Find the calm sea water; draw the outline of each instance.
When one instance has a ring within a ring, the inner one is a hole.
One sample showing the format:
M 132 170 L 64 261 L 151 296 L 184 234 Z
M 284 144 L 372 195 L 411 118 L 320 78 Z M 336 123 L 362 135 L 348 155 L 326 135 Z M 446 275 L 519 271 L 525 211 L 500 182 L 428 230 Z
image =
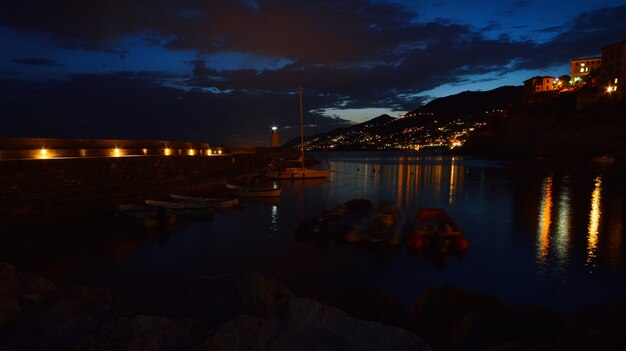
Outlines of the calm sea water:
M 298 294 L 319 287 L 337 285 L 357 285 L 383 289 L 409 307 L 426 288 L 444 284 L 495 294 L 508 303 L 541 304 L 566 313 L 587 305 L 626 298 L 626 277 L 624 231 L 624 166 L 619 163 L 599 165 L 583 160 L 502 161 L 443 155 L 353 152 L 325 154 L 334 171 L 329 181 L 282 181 L 283 193 L 280 199 L 244 202 L 239 211 L 218 214 L 211 220 L 185 220 L 165 227 L 146 229 L 127 223 L 112 215 L 93 217 L 0 236 L 0 261 L 12 263 L 22 270 L 42 274 L 57 283 L 72 281 L 97 286 L 108 286 L 121 293 L 136 292 L 156 284 L 198 275 L 253 271 L 275 279 Z M 366 198 L 375 203 L 394 203 L 400 205 L 409 220 L 421 207 L 440 207 L 446 209 L 458 222 L 469 241 L 469 249 L 463 257 L 450 257 L 442 262 L 409 253 L 404 246 L 393 248 L 349 244 L 330 240 L 295 240 L 294 229 L 297 223 L 353 198 Z

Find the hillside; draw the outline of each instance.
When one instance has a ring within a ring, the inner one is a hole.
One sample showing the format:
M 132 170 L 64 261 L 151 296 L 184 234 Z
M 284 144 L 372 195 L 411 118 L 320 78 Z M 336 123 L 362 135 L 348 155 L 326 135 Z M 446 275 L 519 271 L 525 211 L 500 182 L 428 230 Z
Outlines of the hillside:
M 387 115 L 382 115 L 362 123 L 356 124 L 350 127 L 337 129 L 305 138 L 305 147 L 310 150 L 377 150 L 400 149 L 414 149 L 429 145 L 446 145 L 452 140 L 458 142 L 466 139 L 470 131 L 489 123 L 499 123 L 506 115 L 508 110 L 522 98 L 522 86 L 505 86 L 490 91 L 480 92 L 472 92 L 468 91 L 446 97 L 436 99 L 408 113 L 402 118 L 394 118 Z M 301 141 L 297 138 L 290 141 L 283 146 L 296 147 Z
M 594 104 L 578 109 L 576 107 L 576 101 L 579 94 L 590 94 L 589 88 L 577 92 L 550 96 L 537 103 L 523 103 L 516 107 L 505 121 L 496 128 L 483 130 L 468 140 L 462 152 L 486 156 L 514 156 L 533 157 L 537 156 L 552 157 L 589 157 L 608 154 L 626 153 L 626 100 L 618 100 L 605 95 Z
M 480 118 L 488 111 L 500 110 L 511 107 L 513 103 L 518 102 L 522 97 L 523 90 L 522 86 L 504 86 L 492 90 L 483 92 L 479 91 L 467 91 L 446 97 L 436 99 L 421 107 L 408 113 L 407 115 L 415 115 L 431 113 L 442 118 L 448 118 L 452 119 L 459 118 Z
M 396 118 L 384 114 L 367 121 L 345 128 L 338 128 L 325 133 L 322 133 L 311 136 L 305 138 L 305 142 L 314 143 L 317 141 L 328 140 L 343 136 L 343 135 L 358 134 L 366 131 L 377 132 L 384 129 L 384 126 L 396 120 Z M 282 146 L 289 147 L 297 147 L 300 143 L 300 138 L 294 138 Z

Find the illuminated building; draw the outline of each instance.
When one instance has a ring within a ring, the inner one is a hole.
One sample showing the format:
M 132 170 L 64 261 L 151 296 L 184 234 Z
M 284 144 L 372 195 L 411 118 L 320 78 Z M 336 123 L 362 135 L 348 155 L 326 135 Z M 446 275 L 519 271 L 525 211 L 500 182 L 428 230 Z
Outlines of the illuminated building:
M 590 72 L 598 70 L 601 66 L 602 62 L 602 58 L 598 57 L 591 58 L 584 58 L 572 59 L 570 62 L 570 72 L 571 80 L 574 84 L 583 80 L 583 78 L 590 74 Z
M 530 94 L 543 92 L 555 90 L 554 85 L 555 78 L 550 76 L 537 76 L 524 81 L 524 90 L 526 94 L 530 95 Z
M 626 96 L 624 92 L 626 88 L 626 38 L 620 42 L 603 48 L 602 49 L 602 68 L 601 83 L 607 93 L 614 94 L 620 97 Z

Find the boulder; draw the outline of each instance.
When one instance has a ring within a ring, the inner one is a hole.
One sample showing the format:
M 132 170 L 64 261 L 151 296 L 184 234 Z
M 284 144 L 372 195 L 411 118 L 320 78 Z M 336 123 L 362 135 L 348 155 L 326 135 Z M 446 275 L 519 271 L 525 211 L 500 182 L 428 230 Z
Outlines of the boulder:
M 21 273 L 12 265 L 4 263 L 0 263 L 0 296 L 12 297 L 16 296 L 17 289 L 20 279 Z
M 72 283 L 65 286 L 61 289 L 58 292 L 59 297 L 69 299 L 74 299 L 86 302 L 90 304 L 112 304 L 112 291 L 108 288 L 90 287 L 81 285 L 81 284 Z
M 483 351 L 549 351 L 554 350 L 553 347 L 532 339 L 517 339 L 498 345 L 484 349 Z
M 123 317 L 113 321 L 108 321 L 101 324 L 97 331 L 89 335 L 82 337 L 76 345 L 75 350 L 126 350 L 130 351 L 153 350 L 191 350 L 206 337 L 206 331 L 200 327 L 199 323 L 192 319 L 176 320 L 155 316 L 139 315 L 130 319 Z
M 471 350 L 495 346 L 513 340 L 523 339 L 534 340 L 546 344 L 553 342 L 558 331 L 562 324 L 562 317 L 552 310 L 538 306 L 516 305 L 503 305 L 501 309 L 495 311 L 477 312 L 470 312 L 454 327 L 449 337 L 450 343 L 454 349 Z
M 18 321 L 21 310 L 19 304 L 14 298 L 0 295 L 0 328 L 16 323 Z
M 146 298 L 139 308 L 142 314 L 157 315 L 172 318 L 191 318 L 200 319 L 212 326 L 229 321 L 241 314 L 245 314 L 260 317 L 266 317 L 270 315 L 278 301 L 294 298 L 292 293 L 274 281 L 265 278 L 255 273 L 246 273 L 211 277 L 200 277 L 187 280 L 175 286 L 165 287 L 153 295 Z
M 2 341 L 12 350 L 71 350 L 79 338 L 94 331 L 98 328 L 100 321 L 89 315 L 84 302 L 76 300 L 58 300 L 52 302 L 49 306 L 34 317 L 20 321 L 19 328 L 17 328 Z
M 626 350 L 626 313 L 626 300 L 616 302 L 588 307 L 577 312 L 567 318 L 555 344 L 561 349 L 574 350 Z
M 335 308 L 323 305 L 313 300 L 301 298 L 282 301 L 276 312 L 271 318 L 263 319 L 255 316 L 241 315 L 233 320 L 219 326 L 215 333 L 198 349 L 207 351 L 218 350 L 369 350 L 431 350 L 430 346 L 412 333 L 402 329 L 374 322 L 355 319 Z
M 27 298 L 33 300 L 39 300 L 45 296 L 48 296 L 56 291 L 57 289 L 55 285 L 47 279 L 41 276 L 25 272 L 21 274 L 17 289 L 17 293 L 18 297 L 23 298 Z
M 404 308 L 401 303 L 388 294 L 380 290 L 366 287 L 328 287 L 311 291 L 303 296 L 310 298 L 329 306 L 335 307 L 345 312 L 352 317 L 359 319 L 377 322 L 403 328 L 407 328 L 407 316 Z
M 465 315 L 471 312 L 477 312 L 482 313 L 500 310 L 502 304 L 497 296 L 456 288 L 449 285 L 444 286 L 431 288 L 426 290 L 415 303 L 412 309 L 414 313 L 432 324 L 433 326 L 442 331 L 449 330 L 463 319 Z
M 204 337 L 203 329 L 198 322 L 192 319 L 176 320 L 172 320 L 161 317 L 140 315 L 135 317 L 131 321 L 131 325 L 132 331 L 130 340 L 128 350 L 173 350 L 190 349 Z

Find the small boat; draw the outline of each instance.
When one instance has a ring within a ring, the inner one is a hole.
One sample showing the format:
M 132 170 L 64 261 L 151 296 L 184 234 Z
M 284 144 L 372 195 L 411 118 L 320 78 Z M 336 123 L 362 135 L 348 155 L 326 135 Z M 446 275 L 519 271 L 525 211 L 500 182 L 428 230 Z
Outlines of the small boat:
M 281 195 L 282 189 L 278 187 L 261 187 L 253 186 L 255 187 L 243 186 L 235 185 L 226 183 L 226 188 L 230 191 L 233 196 L 240 197 L 277 197 Z
M 172 210 L 188 209 L 201 208 L 208 207 L 201 204 L 187 204 L 179 202 L 168 201 L 154 200 L 145 200 L 145 205 Z
M 219 208 L 228 208 L 237 206 L 239 203 L 239 198 L 216 198 L 198 197 L 186 196 L 174 194 L 170 194 L 171 198 L 177 201 L 185 203 L 198 204 L 207 205 L 208 207 Z
M 603 155 L 601 156 L 597 156 L 592 158 L 590 161 L 592 163 L 598 164 L 605 165 L 611 164 L 615 162 L 615 158 L 612 157 L 607 155 Z
M 418 211 L 410 224 L 408 240 L 407 244 L 410 249 L 424 252 L 439 253 L 443 254 L 448 253 L 463 254 L 467 249 L 469 243 L 456 223 L 448 214 L 445 210 L 437 208 L 425 208 Z
M 299 167 L 297 168 L 287 168 L 283 170 L 269 171 L 266 173 L 266 177 L 274 179 L 281 179 L 283 180 L 288 179 L 295 180 L 310 179 L 314 179 L 327 178 L 331 174 L 331 170 L 322 170 L 312 169 Z
M 376 243 L 386 243 L 390 245 L 399 245 L 402 239 L 403 229 L 405 222 L 405 218 L 404 214 L 400 208 L 392 204 L 384 204 L 377 207 L 373 214 L 354 224 L 344 239 L 349 242 L 360 242 L 362 241 Z
M 161 223 L 171 223 L 175 222 L 176 216 L 165 210 L 146 205 L 128 204 L 122 204 L 117 207 L 117 215 L 118 215 L 132 222 L 148 227 L 153 227 L 158 225 Z
M 145 200 L 146 205 L 170 211 L 177 216 L 212 216 L 215 210 L 210 206 L 205 204 L 199 203 L 186 203 L 169 201 L 153 200 Z
M 370 200 L 363 199 L 354 199 L 339 205 L 334 208 L 322 213 L 318 216 L 302 222 L 297 225 L 296 232 L 299 235 L 320 235 L 329 234 L 341 239 L 343 239 L 346 234 L 356 222 L 371 215 L 373 206 Z

